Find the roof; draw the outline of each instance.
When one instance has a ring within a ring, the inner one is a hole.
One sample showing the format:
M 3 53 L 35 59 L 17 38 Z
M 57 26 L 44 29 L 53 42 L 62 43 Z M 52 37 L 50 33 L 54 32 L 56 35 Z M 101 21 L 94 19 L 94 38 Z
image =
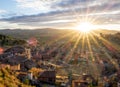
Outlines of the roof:
M 6 59 L 9 61 L 5 63 L 7 63 L 11 65 L 14 65 L 19 64 L 24 61 L 28 59 L 23 56 L 16 56 L 14 57 Z
M 51 78 L 56 77 L 56 72 L 54 71 L 44 71 L 44 72 L 40 74 L 40 77 L 44 78 L 47 77 Z
M 17 46 L 10 48 L 6 50 L 5 51 L 5 52 L 9 52 L 13 51 L 18 52 L 24 52 L 25 51 L 24 47 L 20 46 Z

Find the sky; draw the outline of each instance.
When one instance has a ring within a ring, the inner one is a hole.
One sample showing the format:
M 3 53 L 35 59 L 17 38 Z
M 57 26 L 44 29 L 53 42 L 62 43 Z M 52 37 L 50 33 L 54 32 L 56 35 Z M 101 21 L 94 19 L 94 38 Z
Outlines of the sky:
M 97 27 L 95 28 L 105 29 L 120 30 L 120 0 L 0 0 L 0 29 L 19 29 L 17 28 L 26 29 L 45 28 L 67 29 L 73 29 L 81 23 L 86 21 L 91 23 L 95 25 Z

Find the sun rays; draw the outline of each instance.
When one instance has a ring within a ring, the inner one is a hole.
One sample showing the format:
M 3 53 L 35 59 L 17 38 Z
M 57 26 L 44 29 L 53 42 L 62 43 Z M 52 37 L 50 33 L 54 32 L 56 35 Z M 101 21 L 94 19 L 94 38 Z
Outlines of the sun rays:
M 119 66 L 117 61 L 111 56 L 110 52 L 112 52 L 107 46 L 114 48 L 116 50 L 118 50 L 118 48 L 116 48 L 116 45 L 112 43 L 106 38 L 102 37 L 100 33 L 93 31 L 89 32 L 91 33 L 86 33 L 74 31 L 70 31 L 72 32 L 67 34 L 67 33 L 60 37 L 55 40 L 51 41 L 50 44 L 54 44 L 54 43 L 63 41 L 61 45 L 61 43 L 57 45 L 55 50 L 60 50 L 54 58 L 53 61 L 57 63 L 59 61 L 63 62 L 65 64 L 70 65 L 71 68 L 69 69 L 74 73 L 80 75 L 84 73 L 94 75 L 95 78 L 100 78 L 101 76 L 101 72 L 102 74 L 104 69 L 105 71 L 105 66 L 104 62 L 106 61 L 113 66 L 117 70 Z M 64 53 L 66 54 L 63 54 Z M 68 72 L 69 74 L 69 71 Z
M 52 49 L 51 52 L 55 51 L 56 50 L 60 50 L 58 54 L 55 56 L 54 61 L 56 62 L 62 58 L 62 61 L 64 61 L 64 63 L 69 64 L 72 59 L 73 63 L 73 67 L 79 68 L 75 70 L 74 71 L 78 72 L 76 70 L 80 71 L 81 72 L 76 74 L 85 73 L 92 74 L 96 76 L 97 77 L 99 77 L 101 73 L 104 68 L 104 61 L 106 61 L 111 64 L 112 64 L 117 70 L 119 66 L 116 60 L 112 57 L 110 53 L 118 51 L 119 47 L 118 49 L 115 44 L 111 43 L 108 39 L 101 36 L 98 32 L 92 31 L 89 33 L 74 31 L 74 30 L 67 33 L 66 33 L 60 36 L 61 37 L 54 39 L 56 40 L 51 41 L 48 43 L 46 44 L 52 45 L 57 43 L 55 42 L 60 43 L 54 47 L 56 49 Z M 86 60 L 86 62 L 84 62 L 84 64 L 78 61 L 83 61 L 81 60 Z M 83 68 L 86 66 L 88 68 Z M 63 53 L 65 53 L 64 55 L 63 57 Z

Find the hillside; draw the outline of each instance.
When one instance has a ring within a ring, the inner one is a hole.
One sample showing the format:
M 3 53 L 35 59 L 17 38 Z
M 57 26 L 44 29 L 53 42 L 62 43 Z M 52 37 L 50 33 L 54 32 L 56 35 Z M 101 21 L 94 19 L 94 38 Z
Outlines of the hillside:
M 25 84 L 21 83 L 19 79 L 16 78 L 15 73 L 10 70 L 6 68 L 7 69 L 3 68 L 1 69 L 0 70 L 0 87 L 32 87 L 32 86 Z
M 26 41 L 21 39 L 13 38 L 15 37 L 8 36 L 1 34 L 0 35 L 0 46 L 9 46 L 18 45 L 22 45 L 26 43 Z

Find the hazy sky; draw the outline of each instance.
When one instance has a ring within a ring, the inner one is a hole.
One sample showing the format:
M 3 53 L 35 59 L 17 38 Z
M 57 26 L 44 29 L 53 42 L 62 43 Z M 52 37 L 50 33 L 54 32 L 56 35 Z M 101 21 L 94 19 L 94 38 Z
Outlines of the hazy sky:
M 0 0 L 0 29 L 13 28 L 27 28 L 25 29 L 32 28 L 73 28 L 78 25 L 82 22 L 87 21 L 92 22 L 92 23 L 100 28 L 115 29 L 116 29 L 120 30 L 120 0 Z

